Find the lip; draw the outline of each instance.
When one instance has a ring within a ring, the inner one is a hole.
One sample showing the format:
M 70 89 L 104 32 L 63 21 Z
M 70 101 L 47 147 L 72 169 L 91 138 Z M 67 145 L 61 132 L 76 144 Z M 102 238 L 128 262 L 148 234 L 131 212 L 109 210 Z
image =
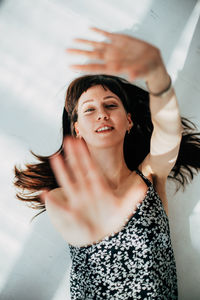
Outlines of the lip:
M 107 127 L 112 127 L 110 128 L 114 129 L 114 127 L 108 124 L 102 124 L 102 125 L 98 127 L 95 131 L 96 133 L 98 129 L 99 131 L 100 128 Z

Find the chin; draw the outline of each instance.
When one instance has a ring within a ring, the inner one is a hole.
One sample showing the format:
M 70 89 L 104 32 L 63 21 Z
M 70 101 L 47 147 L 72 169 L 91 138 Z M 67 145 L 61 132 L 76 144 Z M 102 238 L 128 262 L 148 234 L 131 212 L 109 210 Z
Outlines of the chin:
M 86 142 L 89 146 L 99 148 L 104 148 L 113 147 L 118 145 L 124 142 L 124 136 L 123 138 L 119 138 L 105 137 L 98 137 L 91 138 L 91 135 L 90 138 L 87 139 Z

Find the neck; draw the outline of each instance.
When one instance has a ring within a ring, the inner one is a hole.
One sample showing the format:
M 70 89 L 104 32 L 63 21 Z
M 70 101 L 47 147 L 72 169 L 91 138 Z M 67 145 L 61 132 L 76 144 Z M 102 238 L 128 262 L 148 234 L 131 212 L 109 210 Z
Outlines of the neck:
M 123 149 L 123 145 L 116 146 L 105 148 L 94 148 L 89 146 L 88 144 L 88 148 L 91 155 L 92 159 L 96 162 L 99 169 L 108 183 L 113 189 L 117 189 L 124 180 L 132 173 L 128 168 L 125 162 L 124 158 Z

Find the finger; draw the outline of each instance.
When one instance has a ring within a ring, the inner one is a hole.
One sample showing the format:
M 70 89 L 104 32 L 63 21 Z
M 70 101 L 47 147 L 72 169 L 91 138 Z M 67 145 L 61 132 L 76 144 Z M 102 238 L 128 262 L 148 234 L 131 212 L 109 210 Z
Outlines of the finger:
M 95 195 L 99 194 L 97 187 L 102 193 L 102 190 L 105 191 L 105 185 L 102 178 L 99 175 L 98 169 L 91 158 L 90 154 L 86 145 L 82 140 L 77 140 L 75 139 L 70 141 L 66 139 L 67 146 L 66 152 L 67 156 L 70 156 L 69 159 L 70 168 L 74 170 L 74 177 L 79 187 L 81 198 L 81 205 L 87 208 L 88 212 L 86 213 L 90 213 L 90 218 L 97 210 L 97 204 L 94 200 Z M 91 201 L 92 198 L 92 203 Z
M 70 167 L 74 173 L 74 177 L 76 181 L 78 189 L 78 194 L 75 195 L 76 198 L 79 199 L 79 208 L 82 212 L 80 217 L 85 220 L 85 223 L 90 222 L 93 224 L 98 223 L 98 206 L 94 191 L 92 188 L 95 180 L 97 180 L 94 175 L 88 176 L 91 172 L 92 164 L 92 160 L 86 145 L 86 143 L 84 148 L 84 143 L 82 140 L 78 140 L 73 138 L 67 138 L 64 142 L 64 148 Z
M 66 150 L 66 155 L 69 159 L 70 168 L 74 171 L 74 177 L 76 181 L 79 191 L 79 207 L 84 211 L 83 215 L 86 214 L 86 219 L 91 220 L 94 224 L 97 220 L 96 213 L 98 210 L 97 203 L 95 200 L 95 194 L 92 188 L 94 184 L 95 179 L 94 175 L 90 176 L 87 175 L 91 172 L 91 168 L 92 161 L 87 148 L 83 148 L 83 144 L 82 140 L 74 139 L 68 139 L 64 142 L 65 152 Z
M 77 207 L 78 203 L 78 198 L 77 200 L 75 196 L 74 198 L 75 191 L 77 190 L 77 186 L 75 186 L 75 182 L 73 176 L 73 175 L 68 165 L 64 163 L 64 161 L 61 155 L 57 155 L 50 158 L 50 164 L 52 169 L 54 173 L 59 186 L 63 187 L 65 193 L 70 202 L 70 205 L 74 207 Z M 72 198 L 73 200 L 73 201 L 71 200 Z
M 73 69 L 76 69 L 86 71 L 96 72 L 103 71 L 107 71 L 107 67 L 106 64 L 87 64 L 81 65 L 77 64 L 75 65 L 70 65 L 69 67 Z
M 114 34 L 104 30 L 100 29 L 96 27 L 90 27 L 90 29 L 107 37 L 112 38 L 113 38 Z
M 46 195 L 48 194 L 49 190 L 48 189 L 44 189 L 46 190 L 42 190 L 44 191 L 40 194 L 39 195 L 41 202 L 41 203 L 46 204 Z
M 98 49 L 99 48 L 103 48 L 109 45 L 107 44 L 109 43 L 101 42 L 93 41 L 85 39 L 75 38 L 74 41 L 90 45 Z
M 76 154 L 77 160 L 80 160 L 80 164 L 82 169 L 82 174 L 80 174 L 79 183 L 82 182 L 81 189 L 81 204 L 83 208 L 85 207 L 88 209 L 84 212 L 95 225 L 96 221 L 98 224 L 98 218 L 103 212 L 102 210 L 103 202 L 102 198 L 105 196 L 105 192 L 109 191 L 104 178 L 100 175 L 100 171 L 95 163 L 92 159 L 88 149 L 86 143 L 79 139 L 76 143 Z
M 86 50 L 79 49 L 69 48 L 66 51 L 69 53 L 74 54 L 83 55 L 88 57 L 91 58 L 103 59 L 103 55 L 104 55 L 103 51 L 97 50 L 90 51 Z
M 98 223 L 98 217 L 101 209 L 102 203 L 100 192 L 97 190 L 105 191 L 105 187 L 99 175 L 97 167 L 94 163 L 91 157 L 88 149 L 86 143 L 81 140 L 74 140 L 74 143 L 72 147 L 74 152 L 74 158 L 72 159 L 72 163 L 71 168 L 76 169 L 76 179 L 79 185 L 80 195 L 80 206 L 85 210 L 84 214 L 87 216 L 88 220 L 91 220 L 93 224 Z M 68 151 L 71 149 L 68 147 Z M 69 141 L 68 139 L 68 144 L 70 144 Z
M 65 139 L 64 142 L 64 150 L 66 154 L 66 156 L 68 160 L 69 165 L 73 173 L 73 176 L 76 182 L 80 187 L 81 188 L 87 188 L 87 185 L 88 183 L 86 178 L 85 175 L 87 171 L 87 168 L 83 162 L 85 158 L 84 155 L 81 154 L 80 147 L 80 140 L 72 138 L 68 137 L 70 138 Z
M 80 153 L 80 157 L 84 157 L 84 161 L 83 159 L 82 162 L 85 166 L 85 169 L 87 173 L 87 177 L 89 181 L 91 186 L 95 191 L 104 189 L 104 190 L 108 188 L 108 186 L 106 183 L 106 182 L 100 172 L 100 170 L 96 163 L 93 161 L 87 147 L 86 143 L 82 141 L 80 141 L 79 149 Z
M 72 178 L 70 176 L 68 171 L 67 173 L 67 167 L 61 155 L 55 155 L 50 158 L 50 165 L 53 171 L 57 181 L 59 185 L 65 189 L 68 186 L 69 182 L 71 185 L 73 182 Z
M 92 224 L 99 224 L 99 218 L 102 219 L 102 215 L 104 214 L 104 210 L 105 204 L 102 202 L 107 200 L 103 198 L 108 191 L 108 186 L 105 181 L 102 175 L 100 175 L 99 170 L 97 166 L 92 159 L 88 150 L 86 143 L 81 140 L 74 140 L 74 157 L 73 159 L 77 161 L 71 164 L 71 168 L 76 169 L 76 175 L 76 179 L 78 183 L 80 192 L 79 203 L 84 211 L 83 215 L 85 215 L 87 220 L 91 220 Z M 70 150 L 70 147 L 68 146 L 68 151 Z M 70 144 L 68 138 L 68 144 Z M 107 207 L 110 205 L 107 203 Z

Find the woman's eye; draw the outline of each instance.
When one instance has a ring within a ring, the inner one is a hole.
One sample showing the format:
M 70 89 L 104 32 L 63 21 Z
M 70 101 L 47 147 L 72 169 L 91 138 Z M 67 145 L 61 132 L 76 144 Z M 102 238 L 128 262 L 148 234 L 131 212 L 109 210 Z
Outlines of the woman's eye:
M 106 107 L 117 107 L 117 105 L 113 104 L 109 104 L 111 105 L 106 105 Z
M 113 108 L 118 106 L 115 104 L 108 104 L 110 105 L 105 105 L 106 108 Z M 94 108 L 89 108 L 84 112 L 90 112 L 94 110 Z
M 94 110 L 93 108 L 90 108 L 85 111 L 86 112 L 88 112 Z

